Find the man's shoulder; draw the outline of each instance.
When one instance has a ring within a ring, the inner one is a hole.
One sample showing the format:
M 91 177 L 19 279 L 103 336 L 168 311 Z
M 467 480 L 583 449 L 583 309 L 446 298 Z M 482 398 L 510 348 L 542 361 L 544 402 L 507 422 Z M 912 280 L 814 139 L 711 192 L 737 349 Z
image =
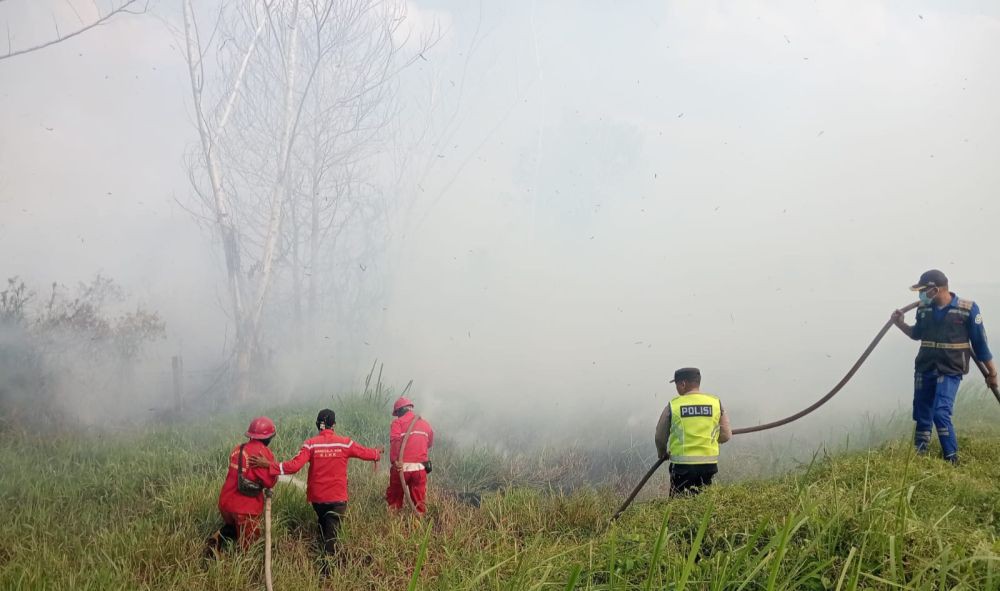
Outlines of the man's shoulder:
M 303 446 L 308 446 L 325 443 L 335 442 L 341 437 L 330 431 L 323 431 L 316 435 L 305 440 Z
M 979 307 L 974 300 L 961 298 L 957 298 L 956 306 L 960 309 L 965 310 L 971 312 Z
M 673 404 L 693 403 L 697 403 L 696 401 L 700 400 L 704 401 L 706 397 L 712 401 L 721 403 L 719 397 L 712 394 L 701 392 L 694 392 L 677 396 L 671 399 L 670 403 L 667 406 L 668 410 Z
M 350 438 L 336 433 L 326 432 L 328 433 L 322 433 L 306 441 L 302 446 L 313 451 L 335 449 L 343 449 L 352 447 L 355 443 Z
M 350 437 L 333 432 L 323 433 L 323 435 L 321 438 L 324 443 L 331 443 L 352 444 L 353 442 Z
M 247 443 L 245 448 L 244 448 L 246 452 L 251 453 L 263 453 L 264 455 L 268 455 L 271 453 L 268 447 L 258 440 L 254 440 Z

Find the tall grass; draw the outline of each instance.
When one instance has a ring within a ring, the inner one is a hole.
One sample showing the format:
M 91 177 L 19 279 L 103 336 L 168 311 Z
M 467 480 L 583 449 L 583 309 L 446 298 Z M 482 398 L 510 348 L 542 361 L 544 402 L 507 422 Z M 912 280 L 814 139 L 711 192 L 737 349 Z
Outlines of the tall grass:
M 670 499 L 649 495 L 612 526 L 606 521 L 620 498 L 610 486 L 562 488 L 539 486 L 539 474 L 560 474 L 559 454 L 526 470 L 482 448 L 468 452 L 443 443 L 431 479 L 431 509 L 428 521 L 386 514 L 383 498 L 387 475 L 361 463 L 351 468 L 351 502 L 344 528 L 344 560 L 324 582 L 318 576 L 315 516 L 299 489 L 279 484 L 274 501 L 274 577 L 277 589 L 511 589 L 631 590 L 997 589 L 1000 509 L 1000 432 L 989 419 L 999 415 L 994 402 L 980 400 L 965 407 L 959 420 L 963 463 L 958 469 L 932 457 L 915 458 L 905 438 L 857 452 L 819 451 L 811 463 L 783 476 L 716 486 L 698 497 Z M 234 414 L 183 427 L 167 425 L 115 435 L 9 430 L 0 435 L 0 589 L 262 589 L 261 547 L 208 564 L 199 558 L 203 539 L 219 525 L 216 502 L 228 451 L 245 427 L 246 417 Z M 381 400 L 349 395 L 332 404 L 341 419 L 337 429 L 368 445 L 383 443 L 389 419 Z M 289 458 L 313 432 L 316 406 L 271 409 L 280 429 L 273 446 L 276 456 Z M 480 509 L 464 506 L 442 490 L 487 490 Z

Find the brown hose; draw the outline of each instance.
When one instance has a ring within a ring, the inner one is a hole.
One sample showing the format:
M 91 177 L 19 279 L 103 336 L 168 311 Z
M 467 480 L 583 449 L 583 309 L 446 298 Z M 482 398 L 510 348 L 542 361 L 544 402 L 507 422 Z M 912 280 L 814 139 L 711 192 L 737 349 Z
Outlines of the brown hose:
M 772 429 L 795 421 L 809 414 L 823 405 L 839 392 L 853 377 L 893 325 L 893 320 L 889 319 L 884 325 L 862 354 L 846 374 L 827 394 L 810 406 L 795 414 L 779 420 L 755 426 L 734 429 L 732 435 L 752 433 Z M 904 313 L 917 307 L 920 302 L 914 302 L 900 309 Z M 997 394 L 999 403 L 1000 401 L 1000 394 Z
M 983 376 L 988 380 L 989 376 L 989 372 L 987 368 L 983 362 L 976 358 L 974 352 L 972 357 Z M 989 386 L 990 389 L 999 403 L 1000 403 L 1000 389 L 993 386 Z
M 666 462 L 669 458 L 669 453 L 656 460 L 658 461 L 651 467 L 633 490 L 632 492 L 615 512 L 611 518 L 612 522 L 618 519 L 622 513 L 626 510 L 647 482 L 662 464 Z
M 894 321 L 890 319 L 883 326 L 862 354 L 842 379 L 825 395 L 813 404 L 799 412 L 779 420 L 755 426 L 740 428 L 733 430 L 734 435 L 758 432 L 782 426 L 797 420 L 809 414 L 823 405 L 838 393 L 854 376 L 892 326 Z M 614 514 L 611 520 L 616 520 L 628 507 L 652 475 L 661 465 L 667 461 L 668 455 L 658 459 L 649 470 L 622 505 Z M 900 309 L 901 312 L 907 312 L 917 307 L 920 302 L 914 302 Z M 983 364 L 977 360 L 977 365 L 986 377 L 988 372 Z M 996 388 L 992 388 L 994 394 L 1000 403 L 1000 392 Z

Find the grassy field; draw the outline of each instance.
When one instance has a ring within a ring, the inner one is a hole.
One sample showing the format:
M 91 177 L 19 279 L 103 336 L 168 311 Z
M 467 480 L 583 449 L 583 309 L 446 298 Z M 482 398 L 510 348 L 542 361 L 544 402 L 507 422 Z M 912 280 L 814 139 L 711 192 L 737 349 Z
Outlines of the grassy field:
M 963 464 L 956 469 L 934 458 L 915 458 L 906 438 L 897 438 L 869 450 L 834 454 L 818 451 L 814 461 L 782 476 L 723 484 L 696 498 L 665 500 L 660 483 L 612 527 L 606 521 L 620 500 L 621 483 L 610 479 L 593 486 L 547 487 L 547 478 L 565 482 L 566 471 L 588 471 L 574 462 L 582 453 L 545 456 L 534 463 L 502 457 L 484 449 L 455 449 L 442 437 L 431 478 L 431 518 L 425 522 L 387 515 L 384 505 L 385 467 L 375 474 L 370 463 L 351 468 L 352 501 L 345 527 L 345 561 L 327 581 L 318 579 L 315 516 L 300 490 L 280 483 L 275 495 L 274 578 L 278 590 L 525 589 L 677 589 L 708 590 L 805 589 L 1000 589 L 1000 429 L 993 426 L 1000 413 L 993 400 L 968 393 L 958 416 Z M 249 415 L 237 413 L 184 425 L 166 424 L 114 433 L 71 433 L 3 426 L 0 440 L 0 589 L 172 589 L 211 590 L 262 589 L 262 547 L 207 564 L 199 557 L 204 538 L 220 524 L 216 504 L 227 453 L 245 427 Z M 331 404 L 342 418 L 338 429 L 371 446 L 384 439 L 389 418 L 382 400 L 352 395 Z M 279 458 L 288 458 L 312 432 L 316 405 L 271 409 L 280 431 L 272 447 Z M 488 490 L 479 509 L 458 503 L 445 490 Z M 641 475 L 644 465 L 635 460 L 629 484 Z

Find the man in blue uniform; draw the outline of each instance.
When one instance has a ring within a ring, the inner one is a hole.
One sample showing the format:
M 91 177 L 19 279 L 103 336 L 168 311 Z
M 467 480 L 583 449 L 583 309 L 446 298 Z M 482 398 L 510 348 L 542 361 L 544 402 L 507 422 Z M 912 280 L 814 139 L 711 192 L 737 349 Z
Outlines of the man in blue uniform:
M 952 422 L 952 412 L 957 392 L 963 376 L 969 371 L 969 358 L 972 353 L 988 370 L 987 385 L 995 388 L 997 384 L 997 368 L 989 349 L 982 318 L 978 305 L 974 301 L 962 299 L 950 292 L 946 276 L 940 270 L 931 270 L 922 274 L 917 284 L 910 289 L 919 292 L 920 301 L 915 326 L 906 325 L 902 312 L 898 310 L 893 313 L 892 318 L 896 326 L 911 339 L 922 341 L 915 363 L 913 418 L 916 423 L 914 442 L 917 453 L 925 454 L 932 435 L 932 428 L 936 428 L 944 459 L 954 464 L 958 464 L 958 442 Z

